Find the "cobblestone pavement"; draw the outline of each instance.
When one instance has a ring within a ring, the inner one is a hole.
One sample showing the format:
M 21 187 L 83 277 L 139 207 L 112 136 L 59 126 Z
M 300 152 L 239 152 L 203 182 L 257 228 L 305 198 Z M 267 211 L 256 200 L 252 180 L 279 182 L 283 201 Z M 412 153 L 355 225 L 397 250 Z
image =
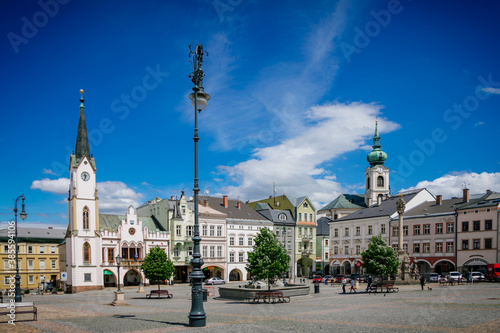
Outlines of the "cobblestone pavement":
M 207 316 L 207 326 L 198 330 L 205 332 L 304 332 L 320 330 L 350 332 L 470 332 L 500 332 L 500 283 L 478 283 L 473 285 L 463 285 L 442 287 L 432 284 L 430 289 L 420 290 L 420 286 L 399 286 L 399 293 L 379 294 L 367 294 L 361 290 L 352 294 L 341 294 L 341 288 L 321 285 L 320 294 L 314 294 L 312 284 L 310 296 L 292 297 L 291 302 L 284 304 L 251 304 L 241 301 L 210 297 L 204 305 Z M 146 299 L 144 293 L 137 293 L 137 287 L 124 287 L 125 299 L 130 305 L 116 307 L 108 305 L 114 300 L 114 289 L 62 295 L 33 295 L 24 297 L 24 301 L 33 301 L 38 309 L 38 321 L 16 322 L 15 326 L 5 323 L 0 323 L 0 332 L 69 332 L 73 333 L 94 332 L 151 332 L 191 331 L 188 325 L 188 314 L 191 308 L 190 287 L 186 285 L 161 286 L 174 294 L 174 299 Z M 145 288 L 147 292 L 157 286 Z

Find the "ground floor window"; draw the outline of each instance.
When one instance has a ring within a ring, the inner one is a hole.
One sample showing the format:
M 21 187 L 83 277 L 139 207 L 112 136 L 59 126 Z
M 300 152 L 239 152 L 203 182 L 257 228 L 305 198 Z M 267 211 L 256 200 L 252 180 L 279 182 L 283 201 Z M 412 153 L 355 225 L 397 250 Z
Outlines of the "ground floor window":
M 85 273 L 84 276 L 84 282 L 91 282 L 91 273 Z
M 28 277 L 28 283 L 30 284 L 34 284 L 34 277 L 35 276 L 31 275 L 29 276 Z

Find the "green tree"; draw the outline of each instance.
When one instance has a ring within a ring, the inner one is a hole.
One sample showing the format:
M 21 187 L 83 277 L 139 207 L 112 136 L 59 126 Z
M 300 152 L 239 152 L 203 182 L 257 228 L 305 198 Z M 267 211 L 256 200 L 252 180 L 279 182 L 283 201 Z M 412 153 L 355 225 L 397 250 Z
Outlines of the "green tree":
M 386 276 L 397 273 L 399 262 L 396 252 L 392 247 L 388 246 L 382 236 L 378 235 L 371 238 L 368 249 L 361 254 L 363 262 L 362 266 L 366 271 L 369 274 L 376 276 Z
M 262 228 L 254 240 L 253 251 L 248 253 L 248 260 L 247 269 L 252 277 L 258 280 L 267 280 L 268 284 L 268 290 L 270 290 L 272 282 L 288 269 L 290 259 L 287 254 L 283 246 L 276 237 L 276 235 L 267 228 Z
M 153 283 L 154 282 L 158 283 L 158 290 L 160 290 L 160 283 L 171 278 L 175 270 L 173 263 L 167 258 L 167 255 L 164 250 L 157 246 L 157 247 L 151 249 L 149 253 L 145 258 L 140 268 L 141 268 L 144 273 L 145 277 Z

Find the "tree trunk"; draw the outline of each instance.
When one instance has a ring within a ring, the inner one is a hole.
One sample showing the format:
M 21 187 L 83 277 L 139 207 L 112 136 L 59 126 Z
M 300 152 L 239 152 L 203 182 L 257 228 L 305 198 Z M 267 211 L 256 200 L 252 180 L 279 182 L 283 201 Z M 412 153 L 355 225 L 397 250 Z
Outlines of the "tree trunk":
M 271 289 L 270 277 L 269 279 L 268 277 L 268 291 L 272 290 Z
M 160 290 L 160 281 L 158 281 L 158 290 Z

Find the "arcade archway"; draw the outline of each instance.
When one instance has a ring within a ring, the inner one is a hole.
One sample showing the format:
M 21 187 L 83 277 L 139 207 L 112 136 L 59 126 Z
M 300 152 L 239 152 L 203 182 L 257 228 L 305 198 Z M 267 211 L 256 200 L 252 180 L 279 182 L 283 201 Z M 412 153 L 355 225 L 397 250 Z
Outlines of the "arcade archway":
M 137 271 L 133 269 L 131 269 L 127 271 L 123 278 L 123 285 L 126 286 L 130 286 L 139 285 L 142 281 L 143 283 L 141 274 Z
M 241 281 L 243 280 L 243 276 L 242 272 L 238 269 L 234 269 L 230 272 L 229 277 L 229 281 Z
M 116 281 L 116 277 L 114 274 L 114 273 L 109 270 L 105 269 L 103 272 L 103 275 L 104 287 L 115 287 L 117 286 Z

